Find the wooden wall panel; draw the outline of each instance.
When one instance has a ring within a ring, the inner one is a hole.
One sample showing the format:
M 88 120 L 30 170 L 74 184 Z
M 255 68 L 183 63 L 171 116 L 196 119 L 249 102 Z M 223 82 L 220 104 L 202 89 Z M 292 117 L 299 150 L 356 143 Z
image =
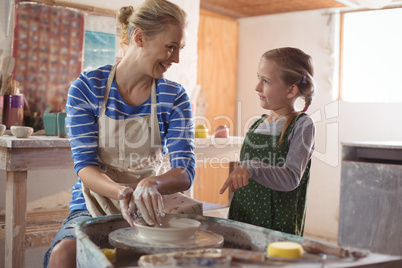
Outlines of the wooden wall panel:
M 217 126 L 223 124 L 228 126 L 230 131 L 230 135 L 234 134 L 235 127 L 237 76 L 238 40 L 238 22 L 231 18 L 220 15 L 201 9 L 200 15 L 198 39 L 198 84 L 201 85 L 200 99 L 206 103 L 202 103 L 202 109 L 196 108 L 196 119 L 200 117 L 205 118 L 211 136 Z M 195 198 L 201 201 L 218 204 L 227 205 L 228 201 L 228 192 L 220 196 L 219 191 L 228 176 L 229 172 L 228 164 L 218 168 L 210 165 L 198 164 L 196 171 L 196 175 L 193 192 Z

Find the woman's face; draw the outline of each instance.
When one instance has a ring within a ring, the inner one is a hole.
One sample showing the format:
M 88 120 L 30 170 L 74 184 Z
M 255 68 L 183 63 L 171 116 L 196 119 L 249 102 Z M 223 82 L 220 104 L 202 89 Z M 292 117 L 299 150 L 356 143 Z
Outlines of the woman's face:
M 168 70 L 172 63 L 179 63 L 179 54 L 181 50 L 185 45 L 185 30 L 184 26 L 177 24 L 167 24 L 165 30 L 158 34 L 152 37 L 145 37 L 143 48 L 143 57 L 142 59 L 147 73 L 154 78 L 163 78 L 164 73 Z
M 278 110 L 285 107 L 289 104 L 289 100 L 287 97 L 289 86 L 286 85 L 279 76 L 276 65 L 273 61 L 265 59 L 261 59 L 259 63 L 257 72 L 258 82 L 255 89 L 257 91 L 259 98 L 261 107 L 268 110 Z

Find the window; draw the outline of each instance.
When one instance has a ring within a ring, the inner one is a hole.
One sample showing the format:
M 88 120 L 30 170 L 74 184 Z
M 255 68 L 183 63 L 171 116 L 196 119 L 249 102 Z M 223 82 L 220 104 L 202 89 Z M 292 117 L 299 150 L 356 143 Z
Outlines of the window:
M 342 14 L 343 18 L 343 28 L 341 62 L 341 84 L 340 98 L 345 101 L 354 102 L 372 102 L 381 103 L 402 102 L 402 87 L 400 81 L 402 70 L 401 64 L 402 60 L 402 36 L 401 32 L 402 18 L 402 8 L 392 8 L 394 9 L 373 10 L 369 11 L 351 12 Z

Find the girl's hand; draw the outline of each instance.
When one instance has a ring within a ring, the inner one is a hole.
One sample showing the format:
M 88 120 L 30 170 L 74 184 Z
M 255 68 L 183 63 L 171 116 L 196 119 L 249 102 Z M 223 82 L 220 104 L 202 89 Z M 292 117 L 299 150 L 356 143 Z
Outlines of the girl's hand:
M 146 223 L 153 226 L 156 225 L 160 225 L 161 217 L 165 216 L 163 203 L 162 199 L 162 195 L 158 192 L 156 184 L 151 183 L 147 183 L 145 179 L 138 184 L 134 192 L 134 201 Z
M 221 194 L 223 194 L 227 188 L 231 185 L 232 185 L 231 189 L 233 193 L 234 192 L 239 188 L 246 186 L 248 183 L 250 175 L 248 171 L 244 166 L 240 164 L 233 171 L 229 176 L 227 179 L 219 192 Z
M 134 202 L 133 195 L 134 190 L 133 189 L 129 187 L 124 187 L 120 192 L 118 197 L 119 203 L 123 218 L 128 222 L 131 227 L 134 227 L 134 220 L 133 216 L 136 216 L 136 206 Z

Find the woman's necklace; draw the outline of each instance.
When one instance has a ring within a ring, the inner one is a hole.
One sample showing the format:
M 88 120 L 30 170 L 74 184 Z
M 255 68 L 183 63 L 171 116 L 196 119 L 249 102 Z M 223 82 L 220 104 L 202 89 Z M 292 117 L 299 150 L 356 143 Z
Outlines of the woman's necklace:
M 291 113 L 288 113 L 284 115 L 280 116 L 275 119 L 273 119 L 273 121 L 270 122 L 275 122 L 280 120 L 280 119 L 284 118 L 288 115 L 294 112 L 289 112 Z

